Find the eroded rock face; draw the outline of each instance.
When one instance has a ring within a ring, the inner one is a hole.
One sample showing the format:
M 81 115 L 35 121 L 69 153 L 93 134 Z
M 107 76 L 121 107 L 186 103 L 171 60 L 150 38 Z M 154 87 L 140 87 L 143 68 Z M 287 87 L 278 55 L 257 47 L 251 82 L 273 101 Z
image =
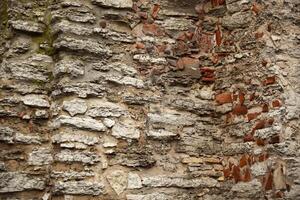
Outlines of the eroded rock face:
M 106 177 L 109 183 L 114 190 L 117 194 L 118 195 L 120 195 L 127 187 L 127 173 L 121 170 L 116 170 L 107 175 L 107 177 Z
M 218 187 L 218 182 L 215 180 L 211 178 L 204 178 L 190 179 L 182 177 L 178 177 L 158 176 L 154 176 L 152 177 L 143 177 L 142 180 L 142 184 L 149 187 L 179 187 L 186 188 L 205 187 Z
M 101 121 L 96 120 L 91 118 L 85 117 L 71 117 L 63 115 L 57 119 L 57 121 L 58 123 L 64 125 L 68 125 L 76 127 L 80 129 L 85 129 L 95 131 L 101 131 L 101 132 L 106 130 L 106 128 Z
M 36 165 L 38 166 L 43 165 L 47 165 L 52 163 L 53 161 L 52 152 L 51 154 L 51 149 L 44 148 L 40 148 L 38 149 L 34 149 L 29 155 L 28 161 L 29 165 Z
M 140 137 L 140 133 L 138 129 L 134 127 L 125 125 L 124 123 L 119 123 L 115 125 L 114 125 L 112 129 L 112 135 L 116 137 L 117 138 L 134 139 L 138 139 Z
M 92 0 L 92 1 L 94 4 L 106 7 L 125 8 L 132 8 L 133 5 L 133 1 L 131 0 Z
M 43 199 L 86 200 L 90 199 L 125 200 L 154 200 L 293 199 L 299 199 L 300 177 L 299 125 L 300 115 L 300 91 L 299 48 L 300 34 L 299 1 L 293 0 L 256 1 L 252 0 L 191 0 L 187 1 L 160 0 L 0 0 L 0 200 Z
M 54 193 L 61 194 L 70 194 L 74 195 L 78 194 L 83 195 L 91 195 L 95 196 L 100 194 L 104 192 L 104 185 L 101 183 L 92 182 L 80 181 L 70 181 L 66 182 L 59 182 L 55 183 L 54 189 Z
M 39 34 L 43 33 L 45 28 L 43 24 L 30 21 L 16 20 L 17 21 L 12 21 L 11 23 L 13 28 L 17 30 L 22 31 L 33 33 L 37 33 Z
M 43 190 L 45 187 L 45 178 L 42 178 L 32 177 L 26 174 L 15 172 L 7 172 L 3 173 L 0 173 L 0 178 L 1 182 L 0 187 L 0 193 L 5 193 L 18 192 L 28 190 Z
M 70 115 L 73 116 L 77 114 L 82 114 L 86 112 L 87 110 L 87 105 L 85 101 L 80 99 L 75 99 L 68 101 L 64 101 L 63 104 L 63 109 L 69 112 Z

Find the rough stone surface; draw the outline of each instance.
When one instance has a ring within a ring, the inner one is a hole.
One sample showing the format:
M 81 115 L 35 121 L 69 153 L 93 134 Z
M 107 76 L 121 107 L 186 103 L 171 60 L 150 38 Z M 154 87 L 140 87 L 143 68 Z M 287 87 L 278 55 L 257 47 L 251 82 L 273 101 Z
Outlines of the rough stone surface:
M 63 194 L 71 194 L 90 195 L 94 195 L 92 196 L 98 195 L 104 192 L 104 185 L 101 183 L 92 182 L 80 181 L 70 181 L 66 182 L 59 182 L 55 183 L 54 189 L 54 193 Z
M 0 199 L 6 200 L 39 199 L 91 200 L 97 199 L 112 200 L 206 200 L 299 199 L 300 179 L 300 150 L 299 146 L 300 118 L 300 51 L 299 47 L 300 31 L 299 0 L 184 0 L 0 0 Z
M 52 138 L 51 137 L 53 143 L 56 143 L 63 147 L 72 147 L 76 148 L 77 146 L 81 146 L 81 148 L 86 149 L 88 144 L 88 146 L 90 146 L 99 143 L 99 139 L 97 137 L 91 136 L 86 135 L 77 133 L 65 133 L 61 132 L 61 133 L 53 135 Z
M 28 161 L 29 165 L 39 165 L 37 166 L 43 165 L 47 165 L 52 163 L 53 162 L 53 158 L 51 153 L 51 149 L 44 148 L 40 148 L 38 149 L 34 149 L 29 155 Z
M 126 125 L 125 123 L 118 123 L 117 125 L 116 123 L 112 129 L 112 135 L 116 137 L 117 138 L 134 139 L 138 139 L 140 137 L 140 133 L 139 130 L 134 127 Z
M 64 101 L 63 104 L 63 109 L 67 111 L 71 116 L 75 116 L 77 114 L 82 114 L 86 112 L 88 107 L 87 106 L 86 102 L 84 100 L 78 99 L 74 99 L 69 101 Z
M 49 108 L 50 106 L 49 101 L 45 98 L 47 98 L 47 96 L 35 95 L 27 95 L 23 97 L 22 100 L 25 105 L 36 107 L 44 107 Z
M 45 28 L 43 25 L 43 24 L 38 23 L 29 21 L 17 20 L 16 21 L 12 21 L 11 23 L 13 28 L 17 30 L 28 32 L 35 33 L 43 33 Z
M 142 183 L 141 179 L 139 175 L 134 173 L 129 173 L 128 176 L 128 189 L 137 189 L 142 188 Z
M 127 173 L 121 170 L 115 170 L 106 176 L 107 179 L 109 183 L 114 190 L 117 194 L 118 195 L 120 195 L 127 187 Z
M 76 127 L 81 129 L 85 129 L 95 131 L 105 131 L 106 129 L 102 122 L 91 118 L 85 117 L 71 117 L 63 115 L 57 119 L 57 121 L 58 123 L 64 125 L 68 125 Z
M 125 109 L 118 105 L 110 102 L 101 101 L 97 101 L 93 106 L 91 106 L 87 113 L 88 116 L 95 117 L 119 117 L 124 114 L 125 114 Z
M 150 177 L 142 177 L 142 184 L 149 187 L 179 187 L 186 188 L 205 187 L 218 187 L 218 183 L 215 179 L 202 177 L 204 178 L 202 178 L 190 179 L 182 177 L 178 177 L 174 176 L 175 177 L 161 176 L 154 176 Z
M 45 180 L 44 178 L 30 177 L 29 175 L 16 172 L 7 172 L 3 173 L 0 173 L 0 178 L 1 182 L 0 187 L 0 193 L 5 193 L 18 192 L 28 190 L 43 190 L 45 187 Z
M 82 62 L 78 60 L 69 60 L 65 59 L 55 64 L 55 66 L 53 71 L 53 75 L 56 79 L 57 78 L 65 74 L 70 74 L 72 78 L 73 77 L 77 77 L 85 75 L 84 74 L 84 67 Z
M 100 161 L 100 160 L 99 156 L 95 153 L 84 151 L 78 151 L 62 150 L 61 152 L 56 154 L 54 159 L 61 162 L 81 162 L 85 164 L 94 164 Z
M 98 55 L 111 56 L 112 53 L 110 49 L 99 42 L 99 41 L 91 39 L 88 39 L 84 41 L 77 38 L 70 37 L 68 36 L 63 36 L 65 37 L 61 37 L 56 40 L 55 41 L 53 45 L 56 49 L 68 49 L 72 51 L 78 51 L 95 54 Z
M 92 0 L 93 3 L 97 5 L 108 7 L 123 8 L 130 8 L 134 5 L 133 4 L 132 0 Z

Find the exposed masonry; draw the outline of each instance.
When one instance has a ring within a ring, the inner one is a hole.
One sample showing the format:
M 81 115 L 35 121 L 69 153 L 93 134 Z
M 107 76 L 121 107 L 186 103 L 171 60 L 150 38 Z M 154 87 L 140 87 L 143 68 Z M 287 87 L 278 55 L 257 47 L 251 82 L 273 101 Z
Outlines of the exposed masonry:
M 300 0 L 103 0 L 0 0 L 0 200 L 40 199 L 45 200 L 105 200 L 207 200 L 238 199 L 249 200 L 258 199 L 300 199 L 300 80 Z

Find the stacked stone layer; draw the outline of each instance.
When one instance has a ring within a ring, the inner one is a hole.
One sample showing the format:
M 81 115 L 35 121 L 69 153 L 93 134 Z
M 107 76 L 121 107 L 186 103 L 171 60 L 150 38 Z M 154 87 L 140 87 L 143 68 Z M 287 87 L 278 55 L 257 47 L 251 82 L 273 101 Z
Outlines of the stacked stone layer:
M 84 200 L 91 199 L 163 200 L 230 199 L 300 199 L 300 153 L 299 149 L 300 85 L 299 50 L 300 34 L 300 3 L 296 0 L 225 0 L 184 1 L 158 0 L 1 0 L 0 5 L 0 192 L 0 199 Z

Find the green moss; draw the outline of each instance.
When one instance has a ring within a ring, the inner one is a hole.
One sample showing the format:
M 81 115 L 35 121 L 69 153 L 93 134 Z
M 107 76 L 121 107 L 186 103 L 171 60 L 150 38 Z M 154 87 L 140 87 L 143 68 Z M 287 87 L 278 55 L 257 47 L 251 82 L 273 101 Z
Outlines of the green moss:
M 52 0 L 48 0 L 50 1 L 47 1 L 46 10 L 44 18 L 45 30 L 43 34 L 34 38 L 33 41 L 39 45 L 39 47 L 37 51 L 38 53 L 42 53 L 50 56 L 54 54 L 54 50 L 53 45 L 54 38 L 52 34 L 51 27 L 51 19 L 52 17 L 50 11 L 47 9 L 49 5 L 51 5 Z M 45 44 L 46 47 L 41 48 L 40 46 L 41 44 Z
M 0 21 L 1 25 L 0 23 L 1 33 L 3 30 L 3 33 L 7 31 L 8 25 L 9 16 L 8 15 L 8 0 L 1 0 L 0 3 Z
M 32 84 L 37 85 L 39 87 L 44 87 L 45 83 L 43 81 L 37 80 L 32 80 Z

